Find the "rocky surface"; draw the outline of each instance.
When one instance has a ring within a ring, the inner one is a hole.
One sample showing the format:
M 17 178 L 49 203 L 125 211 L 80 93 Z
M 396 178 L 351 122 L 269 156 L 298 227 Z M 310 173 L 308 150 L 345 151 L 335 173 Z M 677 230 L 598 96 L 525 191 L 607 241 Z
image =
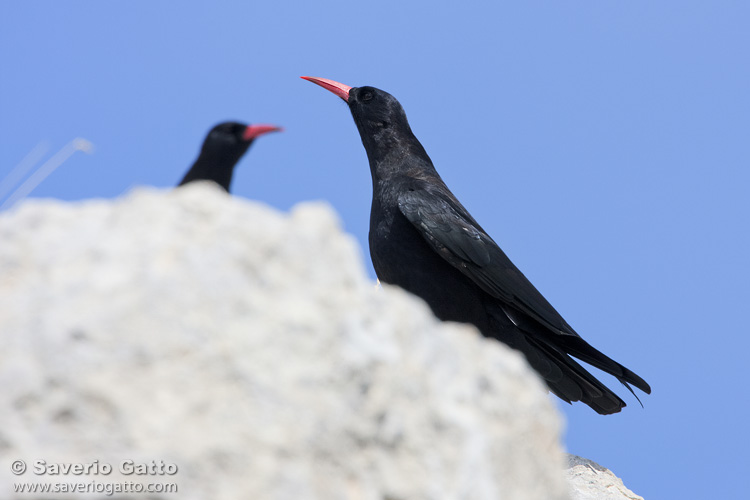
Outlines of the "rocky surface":
M 637 495 L 624 486 L 622 480 L 609 470 L 590 460 L 573 455 L 567 455 L 566 477 L 571 487 L 571 500 L 643 500 L 643 497 Z
M 437 322 L 422 302 L 395 288 L 375 289 L 365 275 L 357 242 L 340 231 L 337 218 L 324 203 L 301 204 L 286 215 L 255 202 L 229 197 L 214 186 L 198 184 L 171 191 L 140 189 L 118 200 L 75 203 L 32 201 L 0 216 L 0 488 L 1 498 L 108 498 L 398 500 L 441 499 L 561 499 L 569 497 L 560 442 L 561 420 L 540 382 L 517 353 L 481 338 L 472 327 Z M 14 493 L 14 484 L 27 483 L 79 489 L 70 495 Z M 176 483 L 179 493 L 144 492 Z M 63 474 L 57 464 L 81 464 Z

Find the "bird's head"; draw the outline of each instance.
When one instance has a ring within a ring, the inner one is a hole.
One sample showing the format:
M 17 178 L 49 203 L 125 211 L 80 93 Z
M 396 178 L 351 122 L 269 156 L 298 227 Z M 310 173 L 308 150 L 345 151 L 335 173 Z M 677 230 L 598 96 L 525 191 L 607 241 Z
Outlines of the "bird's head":
M 408 151 L 414 153 L 427 155 L 412 132 L 404 110 L 398 100 L 389 93 L 371 86 L 351 87 L 332 80 L 321 78 L 304 76 L 302 78 L 318 85 L 333 93 L 345 101 L 350 109 L 364 146 L 371 160 L 379 164 L 381 159 Z
M 247 125 L 236 122 L 223 122 L 213 127 L 207 135 L 202 147 L 201 153 L 209 156 L 215 158 L 230 162 L 236 162 L 244 154 L 255 139 L 261 135 L 271 132 L 283 130 L 281 128 L 270 125 Z

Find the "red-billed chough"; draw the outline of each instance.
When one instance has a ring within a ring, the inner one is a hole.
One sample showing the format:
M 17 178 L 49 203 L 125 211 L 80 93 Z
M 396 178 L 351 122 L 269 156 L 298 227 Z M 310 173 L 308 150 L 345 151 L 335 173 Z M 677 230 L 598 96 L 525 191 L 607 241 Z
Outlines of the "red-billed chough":
M 649 394 L 652 389 L 642 378 L 596 349 L 583 340 L 519 270 L 454 196 L 440 177 L 423 147 L 411 131 L 403 108 L 392 95 L 372 87 L 351 87 L 324 78 L 302 77 L 336 94 L 348 104 L 368 157 L 373 183 L 373 195 L 370 220 L 369 245 L 374 268 L 381 281 L 401 287 L 425 300 L 439 319 L 473 324 L 486 336 L 499 340 L 523 353 L 531 366 L 544 378 L 551 391 L 566 402 L 582 401 L 601 414 L 617 413 L 626 406 L 625 402 L 575 361 L 573 356 L 614 376 L 635 395 L 629 383 Z
M 256 138 L 266 133 L 283 130 L 279 127 L 271 125 L 249 125 L 233 122 L 225 122 L 217 125 L 210 130 L 204 141 L 198 158 L 180 182 L 178 186 L 199 180 L 207 180 L 214 181 L 228 192 L 232 178 L 235 165 L 245 153 Z

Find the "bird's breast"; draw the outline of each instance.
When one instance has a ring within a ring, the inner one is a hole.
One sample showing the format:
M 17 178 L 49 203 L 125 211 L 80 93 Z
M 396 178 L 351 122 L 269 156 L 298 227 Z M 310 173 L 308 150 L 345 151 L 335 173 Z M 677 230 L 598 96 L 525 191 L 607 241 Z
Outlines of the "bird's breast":
M 486 314 L 482 305 L 482 292 L 476 285 L 434 251 L 407 218 L 397 211 L 389 213 L 376 214 L 371 220 L 369 243 L 372 262 L 378 278 L 383 282 L 398 286 L 420 297 L 427 302 L 436 316 L 444 321 L 455 321 L 475 324 L 480 329 L 486 328 Z

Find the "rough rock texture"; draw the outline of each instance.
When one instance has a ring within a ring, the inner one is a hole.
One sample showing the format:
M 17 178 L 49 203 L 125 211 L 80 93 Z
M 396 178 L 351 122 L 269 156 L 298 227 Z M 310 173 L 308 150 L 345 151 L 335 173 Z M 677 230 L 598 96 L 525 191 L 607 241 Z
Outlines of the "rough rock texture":
M 567 455 L 567 463 L 566 476 L 571 487 L 571 500 L 643 500 L 643 497 L 637 495 L 624 486 L 622 480 L 609 470 L 590 460 L 573 455 Z
M 559 440 L 561 421 L 543 387 L 518 354 L 494 342 L 484 341 L 472 327 L 437 322 L 422 302 L 395 288 L 375 289 L 365 275 L 357 243 L 341 232 L 336 218 L 325 204 L 302 204 L 286 215 L 259 204 L 228 196 L 212 185 L 192 185 L 172 191 L 138 190 L 118 200 L 75 203 L 32 201 L 0 218 L 0 498 L 91 498 L 403 500 L 436 499 L 563 499 L 568 495 Z M 111 464 L 111 474 L 35 474 L 57 464 Z M 64 490 L 62 483 L 88 488 L 71 495 L 15 493 L 13 484 L 27 482 Z M 162 463 L 177 465 L 177 474 L 123 475 L 119 469 L 128 460 L 158 469 Z M 180 493 L 131 494 L 131 490 L 175 483 Z M 26 474 L 12 475 L 10 464 L 17 459 L 26 462 Z M 100 493 L 127 481 L 123 495 Z

